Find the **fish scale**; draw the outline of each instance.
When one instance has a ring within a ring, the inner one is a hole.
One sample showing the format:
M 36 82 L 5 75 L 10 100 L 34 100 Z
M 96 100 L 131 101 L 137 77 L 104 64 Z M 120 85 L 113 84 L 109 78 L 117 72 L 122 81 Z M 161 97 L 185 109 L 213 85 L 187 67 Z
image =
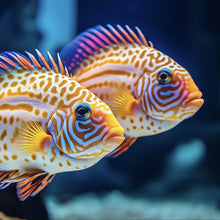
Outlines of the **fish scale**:
M 48 120 L 51 116 L 60 106 L 53 101 L 54 94 L 49 90 L 47 82 L 41 87 L 39 84 L 39 88 L 33 89 L 34 82 L 39 80 L 39 76 L 43 76 L 41 72 L 35 72 L 34 76 L 31 75 L 27 76 L 28 72 L 24 72 L 20 73 L 16 73 L 15 77 L 11 80 L 6 89 L 1 92 L 6 94 L 6 96 L 0 100 L 0 110 L 2 113 L 2 115 L 7 115 L 7 123 L 5 124 L 2 119 L 0 122 L 0 129 L 3 130 L 2 133 L 7 129 L 7 135 L 1 140 L 4 144 L 11 145 L 13 144 L 11 139 L 14 135 L 15 131 L 15 127 L 18 126 L 18 122 L 23 118 L 30 118 L 35 121 L 38 121 L 42 123 L 42 128 L 46 129 Z M 46 168 L 42 165 L 48 163 L 53 156 L 52 148 L 46 156 L 45 160 L 42 160 L 41 154 L 37 159 L 33 160 L 32 156 L 37 154 L 29 155 L 23 155 L 23 152 L 17 152 L 17 163 L 22 164 L 24 160 L 32 161 L 32 165 L 37 168 L 40 169 Z M 52 166 L 63 160 L 59 155 L 59 149 L 56 149 L 56 160 L 52 161 Z M 67 94 L 66 91 L 61 99 L 65 106 L 72 103 L 67 102 L 65 94 Z M 52 79 L 49 72 L 49 74 L 45 74 L 44 80 L 45 82 L 52 81 Z M 10 156 L 10 151 L 5 151 L 1 158 L 2 162 L 4 159 L 4 155 Z M 58 86 L 58 82 L 61 82 L 65 77 L 61 75 L 58 75 L 58 81 L 56 86 Z M 6 167 L 10 168 L 11 161 L 4 161 Z M 4 107 L 9 101 L 13 101 L 13 105 Z M 32 98 L 31 102 L 27 105 L 27 98 Z M 9 86 L 15 82 L 19 83 L 14 87 Z M 68 87 L 65 82 L 60 88 L 64 87 Z M 24 80 L 26 80 L 26 85 L 20 83 Z M 37 92 L 37 96 L 33 97 L 33 93 Z M 14 117 L 14 121 L 12 119 L 10 124 L 10 118 Z M 46 109 L 45 107 L 44 102 L 47 103 Z M 4 143 L 5 139 L 8 142 Z M 11 96 L 13 99 L 9 100 Z M 12 169 L 14 167 L 11 163 Z M 3 87 L 1 82 L 0 86 Z M 18 151 L 15 148 L 14 151 Z M 72 169 L 69 166 L 68 169 Z M 16 78 L 19 77 L 19 80 Z M 45 92 L 49 91 L 49 93 Z
M 190 117 L 195 114 L 204 102 L 201 98 L 202 94 L 194 82 L 188 71 L 171 58 L 160 51 L 154 48 L 152 43 L 147 41 L 140 29 L 136 27 L 136 32 L 126 25 L 124 30 L 119 24 L 115 27 L 108 25 L 106 27 L 99 25 L 83 32 L 65 47 L 61 51 L 61 59 L 74 79 L 97 95 L 101 99 L 110 107 L 120 123 L 125 130 L 126 140 L 115 152 L 118 155 L 130 147 L 138 137 L 153 135 L 169 130 L 185 119 Z
M 112 96 L 109 94 L 114 94 L 117 88 L 121 83 L 125 87 L 127 87 L 134 96 L 137 96 L 137 88 L 138 80 L 143 78 L 143 76 L 146 72 L 149 75 L 165 65 L 173 66 L 183 69 L 173 60 L 170 64 L 170 58 L 168 57 L 158 64 L 154 66 L 150 64 L 155 62 L 151 60 L 159 56 L 163 56 L 162 52 L 157 51 L 153 48 L 148 48 L 148 51 L 145 46 L 131 45 L 113 45 L 112 47 L 102 48 L 93 56 L 91 56 L 86 59 L 80 64 L 80 68 L 77 68 L 73 73 L 75 80 L 89 89 L 104 101 L 111 107 Z M 128 136 L 137 137 L 156 134 L 168 130 L 179 123 L 175 121 L 157 121 L 150 117 L 147 117 L 145 112 L 140 111 L 137 119 L 137 115 L 116 115 L 119 122 L 125 129 L 125 134 Z M 61 58 L 64 58 L 63 52 L 61 50 Z M 66 67 L 71 71 L 71 65 Z M 65 59 L 62 60 L 65 64 Z M 144 57 L 145 55 L 145 59 L 141 59 Z
M 154 55 L 154 51 L 150 48 L 148 51 L 144 50 L 144 55 L 147 55 L 147 58 L 140 61 L 138 66 L 135 62 L 139 61 L 143 54 L 143 47 L 133 46 L 129 48 L 126 44 L 125 46 L 114 46 L 108 50 L 102 49 L 93 58 L 95 63 L 86 67 L 84 63 L 88 63 L 89 59 L 82 62 L 81 67 L 74 72 L 74 76 L 77 81 L 84 86 L 92 91 L 108 104 L 110 107 L 112 97 L 109 95 L 115 93 L 115 89 L 121 84 L 129 89 L 131 93 L 135 96 L 137 95 L 136 87 L 138 80 L 142 78 L 144 73 L 146 72 L 150 75 L 152 71 L 149 67 L 146 71 L 146 65 L 148 66 L 151 59 Z M 166 131 L 178 123 L 175 121 L 162 121 L 164 122 L 156 121 L 146 116 L 145 112 L 139 112 L 139 117 L 137 121 L 137 115 L 130 115 L 127 117 L 117 115 L 117 118 L 121 125 L 125 128 L 125 132 L 127 136 L 138 137 L 143 136 L 150 135 Z M 161 66 L 166 65 L 169 61 L 167 60 L 158 65 L 155 69 L 161 68 Z M 170 66 L 175 64 L 171 63 Z
M 21 54 L 13 52 L 5 52 L 0 54 L 0 165 L 0 188 L 4 188 L 13 182 L 17 183 L 18 196 L 22 200 L 35 195 L 45 187 L 53 178 L 56 173 L 70 171 L 85 169 L 95 164 L 102 158 L 111 152 L 124 140 L 123 129 L 118 122 L 107 105 L 100 100 L 91 92 L 72 79 L 68 77 L 68 72 L 63 66 L 58 56 L 58 66 L 49 54 L 48 62 L 38 50 L 38 57 L 34 57 L 32 54 L 28 53 L 29 59 Z M 38 182 L 32 183 L 37 179 Z

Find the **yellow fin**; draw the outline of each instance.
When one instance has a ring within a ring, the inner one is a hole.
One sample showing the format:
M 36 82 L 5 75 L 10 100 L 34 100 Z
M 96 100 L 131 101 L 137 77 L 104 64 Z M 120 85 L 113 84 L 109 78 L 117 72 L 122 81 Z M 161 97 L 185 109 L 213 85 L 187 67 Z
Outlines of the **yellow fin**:
M 32 154 L 38 152 L 45 152 L 45 148 L 47 144 L 47 143 L 51 137 L 51 136 L 46 133 L 42 128 L 39 123 L 32 120 L 31 120 L 27 122 L 23 121 L 21 126 L 20 128 L 16 128 L 15 131 L 12 141 L 14 145 L 19 146 L 21 151 L 26 152 Z
M 134 97 L 131 92 L 127 87 L 126 85 L 122 83 L 121 85 L 115 88 L 115 92 L 113 93 L 111 97 L 112 97 L 109 103 L 108 102 L 109 106 L 115 115 L 125 116 L 130 115 L 134 115 L 134 110 L 136 105 L 137 107 L 138 103 L 138 100 L 134 98 Z

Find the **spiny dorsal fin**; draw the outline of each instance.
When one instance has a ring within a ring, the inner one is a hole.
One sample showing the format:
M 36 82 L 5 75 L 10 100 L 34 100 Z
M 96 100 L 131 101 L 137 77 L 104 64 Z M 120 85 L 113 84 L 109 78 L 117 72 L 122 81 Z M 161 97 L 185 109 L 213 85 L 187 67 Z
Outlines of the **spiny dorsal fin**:
M 8 73 L 14 70 L 19 69 L 23 69 L 30 70 L 39 69 L 37 70 L 45 69 L 48 71 L 52 71 L 56 73 L 60 73 L 60 74 L 69 76 L 67 69 L 64 67 L 59 56 L 59 54 L 57 55 L 58 59 L 58 64 L 56 63 L 48 51 L 48 59 L 47 59 L 37 50 L 36 49 L 37 55 L 37 56 L 32 55 L 31 53 L 27 52 L 25 53 L 29 56 L 27 57 L 20 53 L 16 52 L 4 52 L 0 53 L 0 74 L 1 76 L 3 72 Z
M 143 45 L 147 47 L 153 47 L 153 44 L 148 42 L 141 31 L 137 26 L 136 29 L 137 34 L 126 24 L 125 29 L 118 25 L 114 29 L 114 27 L 108 24 L 106 28 L 100 25 L 89 29 L 82 33 L 77 37 L 69 44 L 64 48 L 62 50 L 60 54 L 63 62 L 67 67 L 72 76 L 73 72 L 80 66 L 81 62 L 87 58 L 88 56 L 92 55 L 97 51 L 108 46 L 119 45 L 139 45 L 139 46 Z

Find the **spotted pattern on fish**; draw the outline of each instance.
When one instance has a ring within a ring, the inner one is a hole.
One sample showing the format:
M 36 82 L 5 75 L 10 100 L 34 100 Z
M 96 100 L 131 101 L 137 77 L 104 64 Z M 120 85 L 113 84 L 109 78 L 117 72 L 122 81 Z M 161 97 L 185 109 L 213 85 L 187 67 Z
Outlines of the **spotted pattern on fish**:
M 87 89 L 69 77 L 67 69 L 63 65 L 58 54 L 58 66 L 50 55 L 48 61 L 37 50 L 37 58 L 28 52 L 28 57 L 21 54 L 13 52 L 8 52 L 0 53 L 0 188 L 4 188 L 10 183 L 17 182 L 19 199 L 24 200 L 29 196 L 33 196 L 45 187 L 52 179 L 56 173 L 84 169 L 93 165 L 117 147 L 124 140 L 123 129 L 114 116 L 108 106 Z M 38 184 L 31 184 L 38 177 Z M 87 117 L 81 118 L 88 109 Z M 76 108 L 81 108 L 77 116 Z
M 127 137 L 137 137 L 151 135 L 165 131 L 170 129 L 185 119 L 193 115 L 203 104 L 202 95 L 187 70 L 181 66 L 171 58 L 153 47 L 152 43 L 147 41 L 140 29 L 136 28 L 136 33 L 126 25 L 126 30 L 119 25 L 115 28 L 107 24 L 107 28 L 100 26 L 89 29 L 78 36 L 68 45 L 61 51 L 61 58 L 64 63 L 75 80 L 89 89 L 110 106 L 120 123 L 124 128 Z M 169 73 L 171 79 L 169 83 L 161 84 L 158 79 L 160 72 Z

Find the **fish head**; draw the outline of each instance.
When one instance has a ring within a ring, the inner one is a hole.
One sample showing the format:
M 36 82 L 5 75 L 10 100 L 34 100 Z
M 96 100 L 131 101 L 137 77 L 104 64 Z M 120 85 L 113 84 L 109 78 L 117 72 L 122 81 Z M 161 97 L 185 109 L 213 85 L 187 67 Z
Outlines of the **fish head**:
M 88 159 L 92 159 L 96 158 L 100 159 L 105 156 L 111 152 L 121 144 L 124 140 L 124 130 L 116 119 L 108 106 L 100 100 L 97 102 L 93 100 L 93 102 L 81 102 L 74 106 L 73 110 L 58 110 L 57 114 L 54 115 L 51 121 L 51 124 L 47 124 L 53 136 L 56 144 L 59 149 L 63 152 L 69 156 L 76 158 Z M 58 129 L 53 131 L 53 127 L 57 127 L 58 122 L 60 124 Z
M 148 61 L 143 69 L 145 70 L 143 76 L 139 80 L 136 92 L 141 104 L 141 106 L 144 112 L 153 119 L 163 121 L 168 120 L 178 123 L 185 119 L 190 117 L 194 115 L 200 108 L 203 105 L 204 101 L 202 98 L 202 94 L 196 85 L 188 71 L 168 56 L 157 50 L 153 48 L 149 48 L 149 53 L 145 56 L 148 56 Z

